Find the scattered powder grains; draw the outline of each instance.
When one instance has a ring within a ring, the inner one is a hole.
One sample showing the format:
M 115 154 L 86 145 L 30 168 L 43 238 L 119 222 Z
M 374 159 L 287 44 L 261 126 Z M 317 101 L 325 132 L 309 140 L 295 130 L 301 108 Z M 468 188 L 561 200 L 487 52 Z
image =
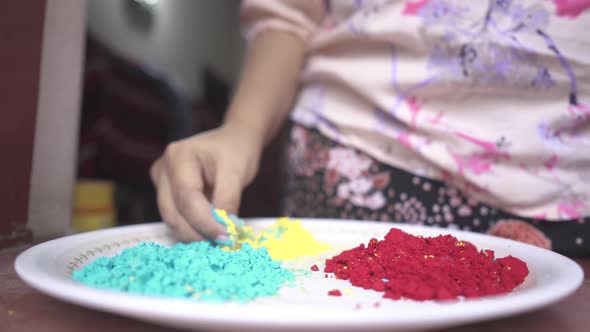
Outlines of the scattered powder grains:
M 281 267 L 281 262 L 272 260 L 265 248 L 256 249 L 245 243 L 239 251 L 226 251 L 207 242 L 196 242 L 187 244 L 179 243 L 170 248 L 153 243 L 145 243 L 126 249 L 122 253 L 111 258 L 101 257 L 79 270 L 73 272 L 73 279 L 94 287 L 148 295 L 158 296 L 199 299 L 209 301 L 235 301 L 244 302 L 261 296 L 274 295 L 282 285 L 289 281 L 294 281 L 295 277 L 293 273 Z
M 292 219 L 285 217 L 278 218 L 274 224 L 262 230 L 257 235 L 250 226 L 246 226 L 243 220 L 220 209 L 213 209 L 213 216 L 217 221 L 225 226 L 229 237 L 227 241 L 216 243 L 226 250 L 235 250 L 240 248 L 244 243 L 248 243 L 251 247 L 256 248 L 265 247 L 273 259 L 282 260 L 291 260 L 300 257 L 310 257 L 315 256 L 324 252 L 331 248 L 328 244 L 318 241 L 309 230 L 305 229 L 299 220 Z
M 472 243 L 460 241 L 450 235 L 442 235 L 435 237 L 417 237 L 394 228 L 388 233 L 383 240 L 371 239 L 367 246 L 362 244 L 355 248 L 343 252 L 327 260 L 324 271 L 334 273 L 337 278 L 351 281 L 352 285 L 383 292 L 385 298 L 399 299 L 403 297 L 416 300 L 448 300 L 463 296 L 467 298 L 473 298 L 509 292 L 522 283 L 528 274 L 528 268 L 524 262 L 514 257 L 495 258 L 492 250 L 478 251 Z

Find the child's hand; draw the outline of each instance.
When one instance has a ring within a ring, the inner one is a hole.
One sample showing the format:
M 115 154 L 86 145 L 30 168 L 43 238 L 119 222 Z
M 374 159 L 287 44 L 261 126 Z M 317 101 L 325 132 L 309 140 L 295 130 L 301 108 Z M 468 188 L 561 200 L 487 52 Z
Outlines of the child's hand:
M 226 235 L 224 227 L 215 221 L 211 213 L 211 204 L 232 213 L 237 213 L 243 188 L 252 181 L 256 173 L 263 142 L 243 126 L 229 124 L 216 129 L 170 144 L 162 156 L 151 166 L 151 177 L 157 189 L 157 201 L 162 218 L 181 241 L 192 241 L 206 238 L 223 240 Z
M 229 107 L 222 127 L 169 145 L 163 156 L 152 165 L 151 176 L 158 190 L 158 206 L 162 217 L 180 239 L 186 241 L 208 239 L 226 240 L 224 227 L 215 221 L 211 212 L 211 205 L 237 215 L 242 189 L 252 181 L 256 173 L 263 146 L 269 142 L 283 124 L 291 107 L 290 104 L 298 86 L 300 72 L 304 62 L 306 46 L 304 41 L 288 32 L 277 30 L 269 30 L 259 34 L 249 45 L 242 75 L 235 95 Z

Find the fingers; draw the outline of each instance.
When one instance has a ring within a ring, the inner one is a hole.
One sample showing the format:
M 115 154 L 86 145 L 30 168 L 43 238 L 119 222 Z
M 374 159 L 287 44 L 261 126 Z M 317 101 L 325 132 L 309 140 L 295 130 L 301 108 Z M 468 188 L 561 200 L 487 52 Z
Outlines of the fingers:
M 163 219 L 176 235 L 180 241 L 188 242 L 193 241 L 203 240 L 203 236 L 196 232 L 188 223 L 185 218 L 180 215 L 174 203 L 169 181 L 166 175 L 164 173 L 157 181 L 158 192 L 157 195 L 157 203 Z
M 239 209 L 241 194 L 242 190 L 241 179 L 232 171 L 221 165 L 217 169 L 215 176 L 215 185 L 212 200 L 215 207 L 225 210 L 230 213 L 237 214 Z
M 164 164 L 166 174 L 168 175 L 170 190 L 170 195 L 178 212 L 190 227 L 199 234 L 208 239 L 215 239 L 226 234 L 225 228 L 220 224 L 215 221 L 211 213 L 211 204 L 203 193 L 205 186 L 203 175 L 202 166 L 197 157 L 189 153 L 172 151 L 171 161 Z

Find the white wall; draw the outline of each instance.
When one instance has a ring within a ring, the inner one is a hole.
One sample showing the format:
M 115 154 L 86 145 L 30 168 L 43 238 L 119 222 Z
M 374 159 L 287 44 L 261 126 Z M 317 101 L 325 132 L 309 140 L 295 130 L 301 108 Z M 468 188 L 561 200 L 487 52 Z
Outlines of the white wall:
M 88 27 L 92 34 L 109 46 L 127 56 L 150 63 L 160 68 L 179 82 L 190 95 L 198 96 L 201 92 L 200 71 L 204 66 L 209 65 L 226 80 L 233 81 L 238 77 L 242 48 L 242 44 L 238 22 L 239 0 L 161 0 L 155 8 L 153 26 L 150 33 L 146 33 L 136 28 L 126 15 L 124 0 L 88 0 Z
M 86 12 L 85 1 L 77 0 L 48 0 L 46 5 L 41 62 L 41 72 L 35 134 L 28 214 L 28 226 L 37 240 L 61 236 L 70 231 L 73 192 L 72 191 L 75 175 L 78 127 L 79 123 L 85 16 Z

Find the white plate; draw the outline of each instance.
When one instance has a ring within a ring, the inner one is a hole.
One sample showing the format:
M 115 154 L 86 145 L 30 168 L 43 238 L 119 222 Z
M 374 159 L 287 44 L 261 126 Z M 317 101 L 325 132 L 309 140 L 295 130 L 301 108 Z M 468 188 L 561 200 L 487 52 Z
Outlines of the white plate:
M 434 329 L 514 315 L 550 305 L 574 292 L 583 282 L 583 270 L 572 260 L 550 251 L 509 240 L 478 234 L 446 229 L 389 223 L 310 219 L 302 219 L 303 224 L 320 240 L 332 244 L 335 249 L 323 256 L 328 256 L 368 241 L 372 236 L 381 240 L 391 227 L 397 227 L 416 235 L 435 236 L 441 234 L 451 234 L 462 240 L 470 241 L 480 249 L 493 249 L 499 258 L 509 254 L 526 261 L 530 271 L 525 283 L 507 295 L 449 303 L 423 302 L 383 299 L 380 293 L 352 287 L 347 281 L 324 277 L 324 273 L 316 272 L 307 277 L 298 278 L 299 286 L 282 288 L 278 296 L 263 298 L 245 304 L 231 303 L 214 304 L 184 300 L 158 298 L 94 289 L 71 280 L 71 270 L 79 268 L 101 255 L 110 256 L 142 241 L 153 241 L 163 244 L 173 244 L 173 239 L 163 224 L 148 224 L 115 228 L 65 237 L 34 246 L 19 255 L 15 263 L 16 272 L 30 286 L 50 296 L 79 305 L 172 327 L 203 330 L 302 330 L 366 331 L 375 330 L 401 331 Z M 276 219 L 254 219 L 247 221 L 257 230 L 273 223 Z M 306 269 L 324 257 L 295 263 Z M 327 296 L 328 291 L 337 288 L 345 293 L 340 297 Z

